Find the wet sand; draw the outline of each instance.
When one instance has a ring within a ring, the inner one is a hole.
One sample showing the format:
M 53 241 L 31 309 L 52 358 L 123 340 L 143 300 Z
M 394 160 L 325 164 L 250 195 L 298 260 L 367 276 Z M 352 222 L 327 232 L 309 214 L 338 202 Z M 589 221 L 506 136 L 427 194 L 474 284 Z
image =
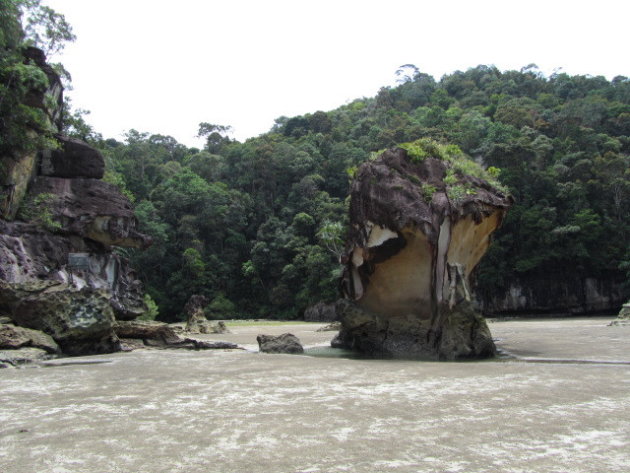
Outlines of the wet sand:
M 253 351 L 190 351 L 158 350 L 59 360 L 54 367 L 0 370 L 0 473 L 101 473 L 356 472 L 627 473 L 630 469 L 630 326 L 608 327 L 609 318 L 586 319 L 497 321 L 489 325 L 500 349 L 514 356 L 496 361 L 453 363 L 346 359 L 296 355 L 269 355 L 254 353 L 256 333 L 295 333 L 308 348 L 328 343 L 335 332 L 314 332 L 321 324 L 303 324 L 232 328 L 232 334 L 214 335 L 206 338 L 239 342 Z

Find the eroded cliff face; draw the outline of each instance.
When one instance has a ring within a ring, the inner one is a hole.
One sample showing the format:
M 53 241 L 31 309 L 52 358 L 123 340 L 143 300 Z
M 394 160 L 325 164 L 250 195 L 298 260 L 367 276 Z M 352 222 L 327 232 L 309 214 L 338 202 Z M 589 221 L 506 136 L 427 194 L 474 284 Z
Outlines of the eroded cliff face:
M 481 178 L 464 175 L 455 169 L 455 164 L 447 159 L 430 155 L 414 159 L 402 148 L 385 151 L 379 158 L 360 166 L 351 189 L 350 218 L 351 229 L 344 262 L 346 266 L 342 283 L 345 296 L 353 302 L 340 304 L 343 329 L 339 337 L 343 345 L 373 354 L 413 356 L 447 359 L 488 357 L 494 354 L 494 345 L 485 321 L 472 309 L 468 277 L 488 248 L 491 233 L 500 225 L 511 202 L 511 198 Z
M 129 321 L 145 312 L 142 287 L 126 260 L 114 252 L 114 247 L 144 248 L 151 243 L 150 238 L 138 232 L 131 202 L 115 187 L 101 180 L 104 173 L 104 160 L 100 152 L 81 141 L 57 134 L 58 148 L 27 155 L 2 157 L 2 194 L 0 226 L 0 315 L 8 316 L 14 324 L 43 331 L 52 336 L 66 354 L 88 354 L 114 351 L 120 348 L 113 327 L 116 319 Z M 54 73 L 39 56 L 36 63 L 49 75 L 49 94 L 55 94 L 57 107 L 62 103 L 60 84 Z M 60 128 L 60 110 L 54 108 L 46 111 L 52 126 Z M 32 95 L 27 106 L 44 107 L 43 96 Z
M 627 299 L 627 292 L 624 279 L 618 279 L 602 277 L 598 278 L 584 278 L 574 275 L 566 274 L 561 277 L 556 275 L 540 276 L 533 278 L 522 278 L 511 280 L 505 290 L 500 292 L 496 291 L 491 293 L 480 292 L 476 294 L 478 303 L 484 314 L 493 316 L 512 315 L 522 315 L 531 316 L 537 314 L 560 316 L 573 316 L 595 314 L 610 314 L 616 312 Z

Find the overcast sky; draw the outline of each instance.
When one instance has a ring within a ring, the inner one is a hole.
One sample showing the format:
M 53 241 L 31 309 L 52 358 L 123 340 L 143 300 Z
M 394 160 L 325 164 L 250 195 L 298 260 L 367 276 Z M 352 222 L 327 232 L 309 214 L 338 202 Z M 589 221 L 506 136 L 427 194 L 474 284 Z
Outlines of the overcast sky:
M 535 62 L 547 76 L 557 68 L 571 74 L 603 75 L 610 79 L 617 75 L 630 76 L 628 25 L 630 3 L 626 0 L 571 1 L 559 0 L 432 0 L 316 0 L 169 0 L 42 0 L 45 4 L 66 15 L 78 39 L 52 61 L 61 61 L 72 74 L 74 90 L 68 92 L 75 107 L 92 110 L 88 120 L 103 136 L 121 139 L 121 132 L 131 129 L 169 135 L 190 146 L 202 144 L 193 138 L 201 121 L 233 126 L 235 138 L 242 140 L 268 131 L 276 118 L 333 109 L 356 98 L 375 95 L 380 87 L 395 84 L 395 71 L 400 65 L 411 63 L 438 79 L 444 74 L 482 64 L 495 64 L 500 70 L 517 69 Z

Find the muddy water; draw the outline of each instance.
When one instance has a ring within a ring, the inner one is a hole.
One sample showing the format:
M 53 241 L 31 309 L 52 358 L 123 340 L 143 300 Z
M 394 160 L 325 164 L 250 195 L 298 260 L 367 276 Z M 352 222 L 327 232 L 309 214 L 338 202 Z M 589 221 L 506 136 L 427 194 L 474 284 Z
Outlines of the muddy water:
M 606 327 L 607 319 L 496 322 L 490 326 L 500 348 L 514 357 L 496 362 L 439 363 L 433 362 L 364 360 L 315 356 L 265 355 L 249 351 L 143 351 L 105 356 L 72 359 L 73 364 L 15 370 L 0 370 L 0 473 L 52 472 L 56 473 L 287 472 L 503 472 L 518 473 L 630 472 L 630 327 Z M 316 324 L 291 326 L 239 327 L 229 334 L 207 338 L 237 341 L 254 349 L 256 333 L 295 332 L 309 348 L 323 345 L 334 333 L 315 333 Z

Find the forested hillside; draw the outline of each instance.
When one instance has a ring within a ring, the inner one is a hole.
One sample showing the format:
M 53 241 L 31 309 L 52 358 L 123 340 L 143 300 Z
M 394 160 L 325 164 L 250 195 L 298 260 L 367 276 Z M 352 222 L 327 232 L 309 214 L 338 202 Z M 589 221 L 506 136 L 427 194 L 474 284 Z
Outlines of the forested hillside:
M 107 156 L 108 178 L 134 197 L 143 230 L 156 239 L 151 250 L 129 254 L 165 320 L 175 318 L 190 295 L 201 292 L 211 300 L 209 316 L 297 317 L 310 303 L 337 298 L 338 258 L 343 242 L 348 182 L 357 166 L 376 151 L 424 137 L 454 144 L 487 167 L 495 167 L 515 198 L 515 204 L 476 275 L 479 291 L 501 292 L 513 278 L 546 275 L 623 279 L 630 266 L 630 80 L 621 76 L 609 81 L 602 77 L 575 76 L 559 73 L 546 78 L 533 66 L 502 72 L 492 66 L 482 66 L 444 76 L 439 82 L 408 64 L 398 71 L 399 86 L 381 89 L 376 97 L 358 99 L 335 110 L 279 119 L 270 132 L 241 144 L 229 138 L 229 127 L 202 123 L 198 132 L 207 139 L 205 149 L 190 149 L 167 136 L 129 131 L 124 142 L 103 139 L 86 125 L 80 112 L 69 118 L 67 132 L 96 144 Z

